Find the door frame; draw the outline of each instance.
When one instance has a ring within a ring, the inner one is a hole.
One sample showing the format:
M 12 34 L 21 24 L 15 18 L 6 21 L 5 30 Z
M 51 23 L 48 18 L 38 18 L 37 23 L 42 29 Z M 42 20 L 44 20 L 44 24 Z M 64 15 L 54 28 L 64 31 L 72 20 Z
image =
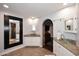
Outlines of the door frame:
M 53 23 L 51 19 L 47 19 L 43 22 L 42 27 L 42 37 L 43 41 L 42 39 L 43 48 L 44 48 L 45 42 L 45 34 L 44 36 L 45 32 L 45 26 L 46 24 L 50 25 L 51 34 L 52 42 L 53 40 Z M 53 51 L 53 41 L 52 43 L 52 53 Z

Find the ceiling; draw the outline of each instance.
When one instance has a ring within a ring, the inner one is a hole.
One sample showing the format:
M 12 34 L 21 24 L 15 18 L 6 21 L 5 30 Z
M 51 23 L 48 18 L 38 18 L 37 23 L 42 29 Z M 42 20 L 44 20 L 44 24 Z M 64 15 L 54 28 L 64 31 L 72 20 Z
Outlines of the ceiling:
M 63 3 L 0 3 L 0 10 L 8 12 L 10 12 L 8 11 L 16 13 L 22 16 L 23 17 L 31 17 L 29 16 L 38 17 L 43 17 L 47 16 L 47 15 L 57 11 L 61 9 L 69 6 L 73 5 L 75 4 L 69 4 L 66 6 L 63 5 Z M 4 8 L 3 5 L 4 4 L 6 4 L 10 7 L 8 9 Z

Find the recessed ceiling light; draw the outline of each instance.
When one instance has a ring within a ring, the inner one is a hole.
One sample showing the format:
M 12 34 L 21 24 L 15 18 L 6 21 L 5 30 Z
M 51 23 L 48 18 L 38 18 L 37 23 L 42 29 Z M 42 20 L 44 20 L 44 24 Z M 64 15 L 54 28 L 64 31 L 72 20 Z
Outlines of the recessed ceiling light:
M 63 5 L 67 5 L 67 3 L 63 3 Z
M 9 8 L 9 6 L 5 4 L 4 3 L 3 7 L 8 8 Z

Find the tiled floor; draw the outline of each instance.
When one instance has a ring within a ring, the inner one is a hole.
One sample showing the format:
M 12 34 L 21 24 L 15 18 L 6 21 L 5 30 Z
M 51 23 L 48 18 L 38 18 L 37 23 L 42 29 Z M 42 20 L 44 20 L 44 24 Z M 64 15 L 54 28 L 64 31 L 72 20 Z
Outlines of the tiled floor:
M 18 50 L 12 52 L 4 55 L 5 56 L 48 56 L 46 55 L 51 56 L 49 55 L 54 56 L 53 52 L 51 52 L 48 50 L 43 48 L 37 47 L 24 47 L 26 48 L 22 48 Z

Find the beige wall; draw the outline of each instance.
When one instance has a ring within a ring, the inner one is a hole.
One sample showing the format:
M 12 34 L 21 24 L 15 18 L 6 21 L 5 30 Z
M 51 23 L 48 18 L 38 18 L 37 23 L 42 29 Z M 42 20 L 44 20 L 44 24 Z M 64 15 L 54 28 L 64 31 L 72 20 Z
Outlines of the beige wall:
M 76 41 L 77 46 L 79 47 L 79 4 L 76 5 L 77 11 L 76 13 L 77 17 L 77 24 L 78 24 L 76 37 L 77 38 Z
M 4 50 L 4 25 L 3 14 L 4 13 L 0 12 L 0 51 Z

